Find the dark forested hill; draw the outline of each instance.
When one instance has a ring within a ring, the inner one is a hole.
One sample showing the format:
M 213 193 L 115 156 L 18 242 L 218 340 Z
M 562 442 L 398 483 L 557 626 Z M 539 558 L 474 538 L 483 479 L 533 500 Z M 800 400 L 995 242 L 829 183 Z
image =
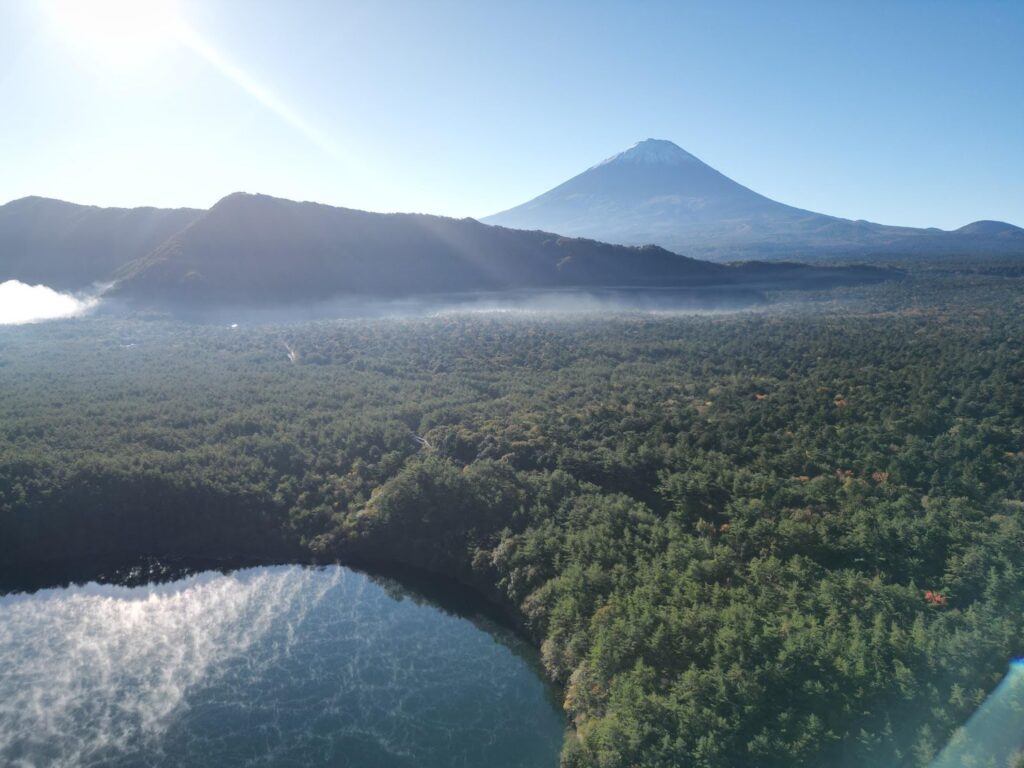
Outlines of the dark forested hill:
M 0 282 L 13 279 L 28 283 L 43 283 L 59 290 L 75 290 L 110 279 L 114 271 L 128 262 L 144 256 L 197 218 L 203 211 L 193 209 L 121 208 L 103 208 L 81 205 L 40 197 L 26 197 L 0 206 Z
M 781 280 L 790 285 L 851 282 L 880 279 L 888 274 L 877 270 L 822 270 L 794 265 L 741 265 L 728 267 L 685 257 L 655 246 L 631 247 L 485 225 L 473 220 L 414 214 L 381 214 L 237 192 L 223 199 L 198 220 L 150 254 L 121 271 L 115 294 L 139 301 L 214 305 L 225 303 L 266 304 L 326 299 L 339 295 L 399 295 L 484 290 L 610 286 L 662 287 L 743 286 Z
M 885 255 L 916 256 L 987 254 L 1024 254 L 1024 229 L 1003 222 L 981 221 L 950 231 L 884 225 L 861 220 L 855 221 L 796 208 L 765 197 L 727 177 L 668 140 L 648 139 L 602 162 L 528 202 L 484 219 L 487 223 L 524 229 L 541 229 L 577 237 L 590 237 L 610 242 L 630 244 L 651 243 L 699 257 L 716 259 Z

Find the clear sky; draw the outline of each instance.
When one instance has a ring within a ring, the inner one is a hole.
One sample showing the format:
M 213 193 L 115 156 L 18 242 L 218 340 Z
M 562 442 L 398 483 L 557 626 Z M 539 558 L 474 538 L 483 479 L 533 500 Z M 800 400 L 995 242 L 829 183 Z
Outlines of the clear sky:
M 733 3 L 279 0 L 0 0 L 0 202 L 32 194 L 103 205 L 207 206 L 236 189 L 373 210 L 425 212 L 478 217 L 521 203 L 645 137 L 670 139 L 739 182 L 784 203 L 836 215 L 895 224 L 952 228 L 984 217 L 1024 224 L 1024 1 Z

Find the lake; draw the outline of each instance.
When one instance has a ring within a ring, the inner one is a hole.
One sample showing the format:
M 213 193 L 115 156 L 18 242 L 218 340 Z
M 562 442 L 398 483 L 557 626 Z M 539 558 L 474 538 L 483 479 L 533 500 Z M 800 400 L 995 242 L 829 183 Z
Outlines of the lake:
M 542 679 L 533 650 L 507 629 L 481 615 L 467 617 L 414 597 L 396 583 L 338 566 L 271 566 L 229 572 L 205 571 L 164 583 L 124 586 L 94 583 L 0 596 L 0 764 L 20 766 L 435 766 L 556 767 L 566 724 L 549 685 Z

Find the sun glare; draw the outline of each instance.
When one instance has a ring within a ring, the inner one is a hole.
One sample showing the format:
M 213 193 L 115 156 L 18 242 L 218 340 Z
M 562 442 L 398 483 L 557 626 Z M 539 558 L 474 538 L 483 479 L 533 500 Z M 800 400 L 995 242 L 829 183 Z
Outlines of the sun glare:
M 341 157 L 341 152 L 329 136 L 317 129 L 290 106 L 239 66 L 191 25 L 181 13 L 177 0 L 40 0 L 54 24 L 70 44 L 118 72 L 129 75 L 154 58 L 175 48 L 184 49 L 198 56 L 217 71 L 299 132 L 308 140 L 333 157 Z
M 137 64 L 167 51 L 180 42 L 182 23 L 175 0 L 54 0 L 46 0 L 43 5 L 60 31 L 71 44 L 85 49 L 94 57 L 108 64 L 121 65 Z

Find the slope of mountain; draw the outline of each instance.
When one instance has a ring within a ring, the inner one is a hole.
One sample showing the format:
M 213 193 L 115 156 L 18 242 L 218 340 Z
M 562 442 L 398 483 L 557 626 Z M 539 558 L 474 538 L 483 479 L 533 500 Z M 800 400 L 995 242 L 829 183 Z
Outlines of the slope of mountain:
M 853 221 L 796 208 L 772 200 L 736 183 L 668 140 L 648 139 L 606 160 L 532 200 L 514 208 L 482 219 L 486 223 L 522 229 L 542 229 L 570 236 L 589 237 L 624 244 L 654 243 L 678 252 L 714 258 L 886 254 L 963 253 L 1024 253 L 1024 229 L 1000 222 L 976 222 L 953 232 L 882 225 L 864 221 Z
M 681 256 L 656 246 L 631 247 L 485 225 L 474 220 L 414 214 L 380 214 L 238 192 L 223 199 L 201 217 L 145 257 L 120 270 L 113 295 L 148 303 L 265 305 L 327 299 L 340 295 L 389 296 L 485 290 L 612 286 L 655 287 L 754 286 L 777 280 L 792 286 L 882 279 L 891 273 L 871 269 L 827 270 L 794 265 L 718 265 Z
M 963 235 L 979 235 L 989 237 L 1011 239 L 1024 237 L 1024 229 L 1005 222 L 986 220 L 971 223 L 955 230 L 955 233 Z
M 144 208 L 122 209 L 79 205 L 41 197 L 26 197 L 0 206 L 0 282 L 13 279 L 28 283 L 42 283 L 59 290 L 80 290 L 95 282 L 109 280 L 116 269 L 148 253 L 196 219 L 203 211 L 191 209 L 168 209 Z

